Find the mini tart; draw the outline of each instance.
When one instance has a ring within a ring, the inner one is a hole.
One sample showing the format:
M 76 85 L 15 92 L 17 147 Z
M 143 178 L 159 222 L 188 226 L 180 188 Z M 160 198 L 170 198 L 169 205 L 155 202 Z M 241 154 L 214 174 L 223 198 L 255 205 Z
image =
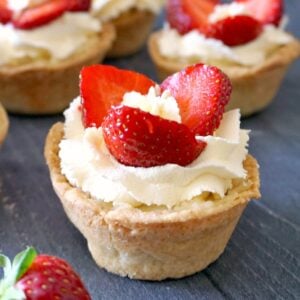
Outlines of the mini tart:
M 105 24 L 99 34 L 90 37 L 89 41 L 85 44 L 83 49 L 79 49 L 75 54 L 65 60 L 52 62 L 45 60 L 38 60 L 17 66 L 0 66 L 0 101 L 7 110 L 14 113 L 31 114 L 49 114 L 61 112 L 78 93 L 78 76 L 82 67 L 91 64 L 98 63 L 103 60 L 115 37 L 115 33 L 114 26 L 110 24 Z
M 240 108 L 242 116 L 247 116 L 259 111 L 268 106 L 276 94 L 280 86 L 282 80 L 290 64 L 300 56 L 300 44 L 296 39 L 288 44 L 281 47 L 269 56 L 263 64 L 258 65 L 251 67 L 247 67 L 238 65 L 222 66 L 215 65 L 222 69 L 230 78 L 233 86 L 233 90 L 230 101 L 226 108 L 228 110 L 236 108 Z M 148 47 L 150 55 L 156 66 L 158 75 L 161 81 L 172 74 L 177 72 L 191 63 L 163 57 L 160 53 L 157 42 L 161 34 L 161 30 L 149 36 Z
M 103 202 L 97 201 L 79 189 L 71 185 L 60 171 L 60 160 L 58 154 L 60 142 L 64 134 L 63 123 L 57 123 L 51 129 L 46 140 L 45 155 L 50 172 L 53 186 L 64 207 L 66 214 L 87 240 L 89 249 L 94 259 L 98 265 L 114 273 L 136 279 L 151 280 L 162 280 L 168 278 L 180 278 L 202 270 L 219 257 L 222 253 L 242 213 L 250 199 L 260 197 L 258 166 L 256 160 L 249 155 L 243 164 L 249 176 L 244 180 L 234 180 L 232 189 L 230 189 L 225 197 L 211 207 L 187 208 L 180 210 L 175 210 L 148 208 L 115 208 L 110 204 Z
M 108 57 L 115 58 L 130 55 L 136 53 L 144 44 L 151 30 L 154 21 L 156 17 L 154 13 L 144 10 L 132 9 L 128 11 L 123 13 L 117 18 L 111 21 L 115 27 L 117 37 L 108 53 Z
M 0 102 L 0 145 L 2 144 L 4 140 L 7 133 L 8 127 L 9 124 L 7 115 L 3 107 Z

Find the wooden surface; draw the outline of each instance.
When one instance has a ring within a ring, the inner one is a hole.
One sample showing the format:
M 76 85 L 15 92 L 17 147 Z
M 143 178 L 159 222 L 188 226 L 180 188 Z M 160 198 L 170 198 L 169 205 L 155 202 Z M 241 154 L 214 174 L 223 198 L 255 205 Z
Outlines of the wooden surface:
M 265 111 L 243 121 L 241 126 L 252 130 L 250 152 L 257 158 L 261 165 L 262 193 L 261 201 L 251 203 L 247 208 L 225 252 L 217 262 L 208 267 L 205 271 L 181 280 L 172 280 L 156 283 L 136 281 L 118 277 L 96 267 L 87 249 L 85 240 L 67 219 L 57 198 L 53 191 L 43 156 L 43 146 L 45 137 L 50 126 L 63 117 L 32 117 L 10 116 L 11 125 L 8 137 L 0 152 L 0 250 L 12 256 L 27 245 L 35 245 L 39 251 L 57 255 L 68 260 L 82 276 L 94 299 L 300 299 L 300 138 L 300 61 L 293 65 L 285 79 L 281 88 L 272 105 Z M 149 75 L 155 79 L 154 69 L 145 50 L 136 55 L 125 59 L 106 62 L 122 67 L 134 69 Z M 300 0 L 287 0 L 287 12 L 290 18 L 289 30 L 300 38 Z

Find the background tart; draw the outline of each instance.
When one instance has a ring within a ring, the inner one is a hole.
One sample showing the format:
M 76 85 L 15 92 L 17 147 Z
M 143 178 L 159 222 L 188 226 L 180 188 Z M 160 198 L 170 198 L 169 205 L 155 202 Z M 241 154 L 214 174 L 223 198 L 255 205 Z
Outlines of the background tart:
M 135 208 L 131 207 L 115 208 L 110 204 L 95 200 L 85 193 L 70 184 L 60 171 L 60 160 L 58 156 L 59 144 L 64 135 L 63 124 L 58 122 L 51 129 L 46 140 L 45 155 L 54 188 L 61 201 L 67 215 L 71 221 L 87 239 L 89 249 L 97 264 L 111 272 L 132 278 L 150 280 L 162 280 L 168 278 L 178 278 L 189 275 L 202 270 L 219 257 L 222 253 L 243 211 L 250 199 L 259 197 L 259 177 L 257 161 L 249 155 L 243 163 L 248 175 L 245 180 L 233 180 L 233 187 L 229 190 L 224 198 L 216 200 L 211 207 L 202 207 L 198 209 L 188 207 L 178 210 L 171 210 L 166 208 L 144 207 Z
M 4 140 L 7 133 L 8 127 L 9 124 L 7 115 L 3 107 L 0 102 L 0 146 Z
M 283 78 L 290 64 L 300 56 L 300 43 L 295 38 L 293 41 L 280 47 L 267 58 L 262 64 L 251 67 L 238 65 L 239 64 L 224 66 L 216 64 L 216 66 L 222 69 L 230 78 L 233 86 L 233 91 L 230 102 L 227 106 L 227 111 L 236 108 L 240 108 L 242 116 L 250 115 L 263 109 L 270 103 L 276 94 L 279 88 Z M 158 77 L 162 80 L 172 74 L 177 72 L 191 63 L 186 60 L 178 60 L 164 57 L 160 53 L 158 46 L 158 40 L 161 34 L 161 30 L 151 35 L 148 42 L 148 47 L 150 55 L 157 69 Z
M 88 42 L 74 54 L 68 58 L 61 61 L 37 60 L 20 65 L 8 66 L 0 66 L 0 100 L 8 111 L 15 113 L 34 114 L 49 114 L 61 112 L 78 93 L 78 76 L 80 71 L 83 66 L 93 64 L 103 60 L 107 52 L 111 46 L 115 37 L 115 33 L 114 26 L 110 24 L 104 24 L 101 33 L 90 36 Z

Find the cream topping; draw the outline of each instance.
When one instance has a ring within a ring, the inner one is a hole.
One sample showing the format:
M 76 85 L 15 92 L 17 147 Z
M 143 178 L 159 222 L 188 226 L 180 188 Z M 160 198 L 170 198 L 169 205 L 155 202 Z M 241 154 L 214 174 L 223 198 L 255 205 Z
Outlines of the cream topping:
M 157 14 L 160 10 L 164 4 L 165 0 L 93 0 L 92 5 L 92 12 L 96 14 L 100 17 L 102 21 L 107 21 L 116 18 L 121 14 L 133 8 L 136 8 L 140 10 L 147 10 Z
M 40 27 L 30 30 L 23 30 L 15 29 L 11 24 L 1 25 L 0 23 L 0 65 L 5 64 L 20 58 L 31 58 L 33 59 L 41 54 L 41 51 L 44 52 L 53 59 L 62 60 L 74 54 L 78 49 L 84 45 L 91 35 L 101 31 L 101 25 L 99 21 L 88 14 L 89 13 L 66 13 L 55 21 Z
M 215 193 L 222 197 L 231 186 L 233 178 L 243 178 L 247 175 L 242 165 L 247 153 L 248 131 L 240 129 L 240 112 L 236 110 L 225 113 L 220 126 L 213 136 L 202 137 L 198 136 L 197 139 L 207 141 L 207 147 L 196 160 L 186 167 L 173 164 L 148 168 L 124 166 L 115 160 L 106 147 L 101 128 L 83 128 L 80 107 L 80 99 L 76 98 L 65 112 L 65 138 L 61 141 L 59 156 L 61 160 L 61 170 L 71 184 L 81 189 L 100 201 L 112 202 L 114 206 L 125 205 L 162 205 L 168 207 L 180 206 L 188 201 L 197 201 L 207 192 Z M 153 89 L 148 93 L 147 100 L 154 102 L 149 106 L 155 106 L 156 100 L 151 100 L 150 94 L 154 93 Z M 131 93 L 124 96 L 126 98 L 137 97 Z M 174 112 L 174 118 L 177 113 L 178 107 Z M 157 93 L 152 98 L 157 98 Z M 158 109 L 157 112 L 166 110 Z
M 158 39 L 158 47 L 162 56 L 170 58 L 182 60 L 201 61 L 206 63 L 219 65 L 223 64 L 232 63 L 239 64 L 247 66 L 251 66 L 261 64 L 271 52 L 282 45 L 290 43 L 294 38 L 281 29 L 271 25 L 265 26 L 261 35 L 253 41 L 239 46 L 229 47 L 219 40 L 211 38 L 207 38 L 198 31 L 196 30 L 191 31 L 181 36 L 175 29 L 170 29 L 168 25 L 166 25 Z

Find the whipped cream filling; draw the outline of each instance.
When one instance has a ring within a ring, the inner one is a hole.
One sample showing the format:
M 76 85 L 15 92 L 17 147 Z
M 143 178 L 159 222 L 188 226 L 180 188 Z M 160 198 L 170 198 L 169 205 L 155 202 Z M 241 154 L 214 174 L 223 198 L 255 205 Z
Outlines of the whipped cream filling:
M 287 18 L 283 18 L 282 25 L 278 27 L 271 25 L 264 26 L 263 31 L 256 39 L 245 44 L 233 47 L 227 46 L 220 40 L 206 37 L 197 30 L 191 31 L 181 36 L 175 29 L 171 29 L 167 23 L 158 39 L 158 46 L 160 54 L 165 57 L 185 61 L 187 60 L 192 63 L 199 61 L 209 64 L 215 64 L 219 66 L 231 64 L 238 64 L 246 66 L 254 66 L 263 63 L 268 56 L 279 47 L 287 44 L 293 41 L 293 37 L 283 30 Z M 216 5 L 214 10 L 209 17 L 209 22 L 213 23 L 227 17 L 239 15 L 247 15 L 249 14 L 244 4 L 234 2 L 230 4 Z
M 30 30 L 22 30 L 16 29 L 10 24 L 4 25 L 0 24 L 0 65 L 9 63 L 19 59 L 26 58 L 33 59 L 42 55 L 46 55 L 51 59 L 62 60 L 68 58 L 87 42 L 91 34 L 94 34 L 101 31 L 101 26 L 100 21 L 86 13 L 81 12 L 79 13 L 66 13 L 56 20 L 43 26 Z
M 243 167 L 243 162 L 247 154 L 248 130 L 240 130 L 240 112 L 236 110 L 225 113 L 220 126 L 213 136 L 199 137 L 196 138 L 207 142 L 207 146 L 198 158 L 189 165 L 184 167 L 174 164 L 148 168 L 124 166 L 117 161 L 109 152 L 105 144 L 101 128 L 84 128 L 82 123 L 79 98 L 76 98 L 65 112 L 65 136 L 60 145 L 59 155 L 61 162 L 61 170 L 71 184 L 79 188 L 100 201 L 110 202 L 115 206 L 125 205 L 136 206 L 144 205 L 153 206 L 177 207 L 189 201 L 197 201 L 209 191 L 223 197 L 232 185 L 232 178 L 245 178 L 246 173 Z M 137 98 L 135 94 L 129 93 L 124 96 L 126 102 L 130 97 Z M 179 112 L 178 108 L 173 110 L 174 118 L 178 118 Z M 171 105 L 166 104 L 165 108 L 161 108 L 157 111 L 167 111 Z M 151 101 L 149 94 L 154 93 L 153 89 L 148 94 L 148 100 Z M 156 106 L 155 99 L 150 106 Z M 171 96 L 169 101 L 173 101 Z
M 147 10 L 157 14 L 160 10 L 164 4 L 165 0 L 92 0 L 92 12 L 101 18 L 102 21 L 107 21 L 116 18 L 123 13 L 133 8 L 136 8 L 140 10 Z

